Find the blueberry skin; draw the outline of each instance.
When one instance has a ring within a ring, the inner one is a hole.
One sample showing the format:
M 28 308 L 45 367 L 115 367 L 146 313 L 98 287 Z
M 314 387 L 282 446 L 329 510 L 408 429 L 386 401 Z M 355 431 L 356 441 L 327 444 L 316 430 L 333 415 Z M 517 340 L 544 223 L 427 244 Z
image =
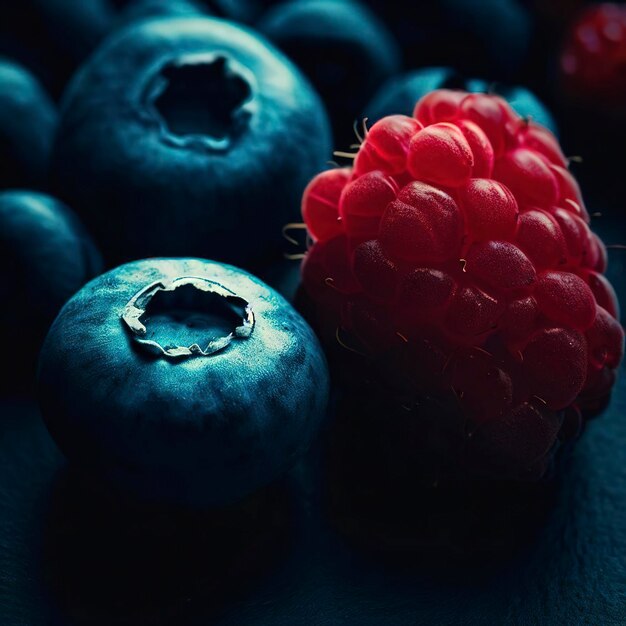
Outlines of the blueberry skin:
M 513 81 L 527 58 L 534 27 L 533 21 L 527 9 L 517 0 L 438 0 L 430 2 L 396 2 L 388 0 L 366 0 L 385 19 L 400 44 L 406 67 L 438 65 L 453 65 L 466 74 L 494 77 L 499 80 Z
M 24 385 L 34 372 L 36 357 L 49 327 L 64 303 L 90 279 L 98 273 L 101 267 L 101 260 L 91 240 L 73 213 L 64 205 L 50 196 L 35 192 L 10 190 L 0 194 L 0 299 L 5 305 L 0 316 L 0 342 L 6 354 L 11 354 L 12 367 L 5 372 L 10 378 L 3 377 L 3 383 Z
M 113 29 L 117 29 L 142 20 L 169 17 L 184 17 L 201 16 L 210 14 L 208 7 L 195 0 L 131 0 L 123 8 L 115 20 Z
M 69 301 L 54 322 L 41 353 L 38 382 L 40 403 L 47 426 L 63 452 L 78 466 L 140 500 L 203 508 L 230 503 L 265 485 L 287 470 L 306 450 L 317 431 L 327 406 L 329 381 L 325 357 L 314 334 L 297 312 L 278 294 L 255 277 L 234 267 L 200 259 L 148 259 L 125 264 L 93 280 Z M 156 280 L 167 280 L 180 276 L 192 276 L 214 280 L 249 301 L 257 321 L 249 338 L 233 340 L 226 348 L 207 357 L 195 356 L 178 360 L 150 355 L 139 349 L 120 318 L 125 305 L 138 291 Z
M 58 122 L 58 114 L 55 106 L 38 81 L 26 68 L 0 56 L 0 189 L 12 187 L 26 187 L 42 189 L 46 186 L 48 164 L 54 135 Z
M 113 34 L 75 76 L 66 94 L 52 160 L 54 188 L 78 211 L 94 233 L 110 263 L 151 256 L 203 256 L 246 265 L 282 246 L 281 226 L 299 218 L 300 195 L 311 177 L 323 167 L 331 152 L 327 118 L 319 98 L 303 76 L 285 57 L 253 32 L 216 18 L 176 18 L 141 22 Z M 217 123 L 218 129 L 206 131 L 206 125 Z M 222 132 L 227 139 L 221 142 L 214 137 Z M 170 132 L 170 121 L 178 134 Z
M 263 4 L 270 2 L 272 0 L 202 0 L 212 14 L 230 20 L 248 24 L 252 24 L 254 21 L 263 10 Z
M 529 116 L 535 121 L 545 126 L 558 135 L 557 125 L 552 115 L 533 93 L 524 87 L 493 84 L 481 79 L 469 79 L 446 67 L 431 67 L 417 70 L 392 79 L 382 86 L 364 110 L 364 117 L 367 117 L 370 124 L 387 115 L 396 114 L 412 115 L 416 102 L 430 91 L 437 89 L 460 89 L 475 93 L 486 92 L 496 93 L 506 99 L 521 117 Z
M 300 0 L 277 5 L 262 18 L 257 27 L 298 65 L 309 78 L 320 94 L 328 109 L 332 122 L 336 147 L 346 148 L 355 141 L 353 126 L 363 107 L 378 87 L 400 69 L 400 52 L 395 41 L 383 23 L 366 7 L 355 1 L 347 0 Z

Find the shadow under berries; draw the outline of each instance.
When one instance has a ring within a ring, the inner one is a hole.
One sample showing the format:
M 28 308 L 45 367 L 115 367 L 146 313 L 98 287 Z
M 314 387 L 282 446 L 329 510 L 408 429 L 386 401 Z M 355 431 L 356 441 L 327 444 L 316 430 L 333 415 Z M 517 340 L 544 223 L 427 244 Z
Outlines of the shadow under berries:
M 438 448 L 451 445 L 447 435 L 438 441 L 433 440 L 435 431 L 421 428 L 416 416 L 427 422 L 429 413 L 445 420 L 446 406 L 426 397 L 412 415 L 393 412 L 370 396 L 365 403 L 344 397 L 339 401 L 336 419 L 328 435 L 325 459 L 325 499 L 327 513 L 336 529 L 358 548 L 375 554 L 391 562 L 427 566 L 429 571 L 447 575 L 476 567 L 482 571 L 485 565 L 506 562 L 530 545 L 552 511 L 559 485 L 553 480 L 540 481 L 437 479 L 437 453 Z M 428 437 L 429 455 L 414 455 L 414 449 L 423 447 L 422 437 Z
M 277 484 L 227 508 L 202 512 L 145 505 L 129 501 L 69 469 L 63 469 L 57 477 L 51 496 L 43 548 L 43 577 L 54 602 L 62 612 L 79 624 L 134 625 L 139 623 L 149 625 L 180 624 L 195 616 L 217 614 L 279 564 L 289 551 L 292 541 L 290 526 L 293 502 L 285 484 Z

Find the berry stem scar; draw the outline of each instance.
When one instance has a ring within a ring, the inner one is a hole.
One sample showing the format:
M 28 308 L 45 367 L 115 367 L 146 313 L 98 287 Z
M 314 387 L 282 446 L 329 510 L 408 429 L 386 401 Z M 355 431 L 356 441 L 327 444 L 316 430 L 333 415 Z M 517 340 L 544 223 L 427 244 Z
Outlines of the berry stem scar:
M 121 319 L 131 334 L 134 341 L 148 352 L 160 356 L 177 359 L 195 356 L 209 356 L 223 350 L 235 339 L 248 339 L 254 330 L 255 318 L 250 303 L 219 283 L 204 278 L 193 276 L 183 276 L 172 279 L 158 280 L 146 286 L 133 296 L 124 308 L 121 314 Z M 207 342 L 206 348 L 201 348 L 197 342 L 187 346 L 162 346 L 159 342 L 146 338 L 147 330 L 145 325 L 142 321 L 150 303 L 156 294 L 163 292 L 173 292 L 182 287 L 191 287 L 201 292 L 217 295 L 223 298 L 230 304 L 243 308 L 245 313 L 240 325 L 227 335 Z

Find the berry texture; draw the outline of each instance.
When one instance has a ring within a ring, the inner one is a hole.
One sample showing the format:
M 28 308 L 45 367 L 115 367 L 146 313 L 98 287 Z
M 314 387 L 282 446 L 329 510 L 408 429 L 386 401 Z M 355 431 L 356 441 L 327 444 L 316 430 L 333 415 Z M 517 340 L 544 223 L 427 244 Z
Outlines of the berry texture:
M 280 227 L 297 217 L 299 199 L 309 179 L 322 168 L 330 153 L 330 132 L 322 102 L 301 73 L 277 50 L 253 32 L 220 19 L 197 17 L 145 20 L 115 32 L 80 69 L 67 90 L 52 158 L 52 180 L 57 193 L 77 210 L 100 243 L 108 264 L 150 256 L 185 256 L 191 254 L 251 266 L 281 249 Z
M 626 84 L 624 80 L 624 73 L 626 66 L 626 7 L 618 4 L 606 3 L 588 7 L 573 24 L 568 33 L 561 53 L 560 66 L 562 85 L 571 96 L 581 102 L 616 114 L 624 118 L 623 109 L 626 102 Z
M 441 406 L 454 404 L 453 418 L 433 420 L 432 427 L 447 445 L 441 453 L 451 467 L 494 476 L 532 478 L 544 475 L 559 440 L 577 434 L 584 419 L 600 410 L 608 398 L 623 351 L 623 331 L 617 320 L 618 306 L 614 291 L 602 273 L 606 268 L 606 249 L 589 228 L 589 219 L 580 191 L 554 136 L 545 128 L 521 118 L 501 97 L 437 89 L 418 101 L 412 117 L 393 114 L 372 125 L 355 157 L 353 167 L 329 170 L 312 179 L 302 199 L 303 215 L 313 241 L 302 268 L 305 293 L 314 303 L 316 323 L 323 336 L 367 357 L 361 361 L 383 371 L 385 391 L 409 412 L 426 396 L 439 398 Z M 419 439 L 424 443 L 434 438 L 430 431 Z
M 41 353 L 38 380 L 39 398 L 45 420 L 60 449 L 83 471 L 141 499 L 203 508 L 232 502 L 271 482 L 294 464 L 307 449 L 325 413 L 328 396 L 328 374 L 324 355 L 315 335 L 294 308 L 261 281 L 238 268 L 200 259 L 148 259 L 123 265 L 91 281 L 66 304 L 52 326 Z

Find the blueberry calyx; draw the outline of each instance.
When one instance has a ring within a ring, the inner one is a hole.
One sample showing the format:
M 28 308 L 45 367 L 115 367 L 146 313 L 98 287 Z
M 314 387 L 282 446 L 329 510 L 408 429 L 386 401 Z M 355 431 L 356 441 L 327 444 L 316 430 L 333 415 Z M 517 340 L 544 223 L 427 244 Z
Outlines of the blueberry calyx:
M 133 296 L 122 311 L 121 318 L 136 344 L 152 355 L 177 359 L 195 356 L 210 356 L 225 349 L 235 339 L 248 339 L 254 330 L 255 318 L 250 303 L 219 283 L 198 276 L 183 276 L 167 280 L 158 280 L 146 286 Z M 242 311 L 241 323 L 225 336 L 208 340 L 204 350 L 197 342 L 186 346 L 163 344 L 153 338 L 147 338 L 148 330 L 146 326 L 150 305 L 157 294 L 173 294 L 177 289 L 179 294 L 185 291 L 188 301 L 189 296 L 209 294 L 221 300 L 229 309 L 229 313 L 233 314 L 235 310 Z
M 212 151 L 226 151 L 244 131 L 256 107 L 254 96 L 254 79 L 251 72 L 224 53 L 203 53 L 178 56 L 158 66 L 143 90 L 141 106 L 153 123 L 157 122 L 163 142 L 178 148 L 195 147 Z

